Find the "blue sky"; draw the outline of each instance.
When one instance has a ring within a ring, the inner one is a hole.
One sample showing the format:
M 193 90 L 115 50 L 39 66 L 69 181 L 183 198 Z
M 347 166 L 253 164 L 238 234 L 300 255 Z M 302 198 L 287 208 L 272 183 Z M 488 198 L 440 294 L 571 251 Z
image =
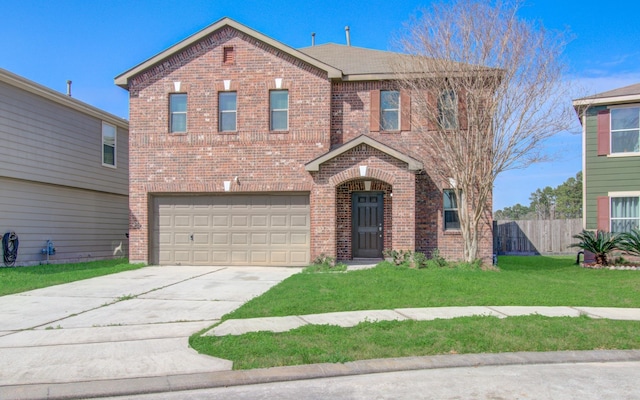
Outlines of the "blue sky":
M 405 22 L 421 7 L 429 4 L 429 0 L 369 1 L 332 0 L 314 1 L 281 1 L 155 0 L 0 0 L 0 67 L 53 89 L 65 92 L 67 79 L 73 80 L 73 97 L 122 117 L 128 117 L 128 93 L 112 83 L 114 77 L 223 17 L 229 17 L 294 48 L 310 46 L 312 32 L 316 32 L 316 43 L 345 43 L 344 26 L 350 26 L 352 45 L 393 51 L 393 42 Z M 521 11 L 522 18 L 541 20 L 547 29 L 569 29 L 573 37 L 565 52 L 571 81 L 583 87 L 586 95 L 640 82 L 640 25 L 637 20 L 640 13 L 640 1 L 619 2 L 528 0 Z M 545 150 L 553 160 L 526 169 L 507 172 L 499 177 L 494 188 L 494 210 L 519 203 L 528 205 L 531 192 L 546 186 L 557 186 L 581 170 L 581 148 L 580 127 L 577 117 L 574 132 L 561 132 L 546 144 Z

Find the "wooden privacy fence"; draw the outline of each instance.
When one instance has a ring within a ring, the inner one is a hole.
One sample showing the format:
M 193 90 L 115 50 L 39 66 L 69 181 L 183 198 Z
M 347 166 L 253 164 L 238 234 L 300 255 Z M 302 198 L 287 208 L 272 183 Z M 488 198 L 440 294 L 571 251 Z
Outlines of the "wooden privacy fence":
M 581 232 L 583 228 L 581 219 L 557 220 L 526 220 L 508 221 L 504 220 L 494 221 L 493 225 L 494 253 L 502 255 L 507 254 L 576 254 L 580 249 L 567 247 L 577 241 L 572 236 Z

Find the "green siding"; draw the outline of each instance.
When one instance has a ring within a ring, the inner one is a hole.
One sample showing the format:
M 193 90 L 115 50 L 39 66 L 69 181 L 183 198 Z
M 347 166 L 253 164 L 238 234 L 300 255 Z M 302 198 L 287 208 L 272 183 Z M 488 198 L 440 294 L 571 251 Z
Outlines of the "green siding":
M 597 229 L 597 207 L 596 200 L 598 196 L 607 196 L 609 192 L 618 191 L 640 191 L 640 156 L 622 157 L 597 156 L 597 112 L 607 107 L 592 107 L 587 111 L 586 122 L 586 131 L 585 178 L 584 183 L 586 192 L 585 207 L 587 229 Z

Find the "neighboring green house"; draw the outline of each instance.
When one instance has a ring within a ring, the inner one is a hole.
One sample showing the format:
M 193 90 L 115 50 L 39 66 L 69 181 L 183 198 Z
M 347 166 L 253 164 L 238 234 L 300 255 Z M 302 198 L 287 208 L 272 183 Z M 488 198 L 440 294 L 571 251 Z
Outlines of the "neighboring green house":
M 572 101 L 574 106 L 580 117 L 583 128 L 583 221 L 585 229 L 597 229 L 615 232 L 626 232 L 640 225 L 640 83 Z

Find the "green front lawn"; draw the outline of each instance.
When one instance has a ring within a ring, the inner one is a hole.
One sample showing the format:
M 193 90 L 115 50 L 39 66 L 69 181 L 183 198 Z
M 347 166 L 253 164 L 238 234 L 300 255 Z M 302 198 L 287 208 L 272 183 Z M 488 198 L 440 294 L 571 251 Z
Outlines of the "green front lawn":
M 127 259 L 122 258 L 120 259 L 114 259 L 80 263 L 66 264 L 53 264 L 23 267 L 0 267 L 0 296 L 5 295 L 18 293 L 26 291 L 95 277 L 141 268 L 145 264 L 129 264 Z
M 355 310 L 455 306 L 479 306 L 486 305 L 640 307 L 640 271 L 586 270 L 575 265 L 572 257 L 505 257 L 499 259 L 499 271 L 440 269 L 417 270 L 397 267 L 384 263 L 373 269 L 341 273 L 296 274 L 222 319 L 298 315 Z M 323 362 L 341 362 L 363 359 L 420 355 L 462 353 L 640 348 L 640 321 L 593 320 L 586 317 L 574 318 L 553 318 L 538 316 L 499 318 L 491 317 L 468 317 L 449 320 L 364 323 L 352 328 L 341 328 L 333 326 L 306 326 L 284 333 L 259 332 L 236 336 L 208 337 L 192 336 L 190 343 L 198 352 L 233 360 L 235 369 L 251 368 Z
M 640 271 L 620 271 L 583 269 L 574 264 L 575 257 L 528 257 L 504 256 L 499 259 L 499 271 L 440 269 L 412 269 L 395 267 L 388 263 L 384 263 L 373 269 L 343 273 L 297 274 L 282 282 L 263 295 L 250 301 L 231 314 L 226 315 L 223 319 L 295 315 L 357 310 L 452 306 L 489 306 L 508 305 L 531 306 L 583 306 L 640 307 Z

